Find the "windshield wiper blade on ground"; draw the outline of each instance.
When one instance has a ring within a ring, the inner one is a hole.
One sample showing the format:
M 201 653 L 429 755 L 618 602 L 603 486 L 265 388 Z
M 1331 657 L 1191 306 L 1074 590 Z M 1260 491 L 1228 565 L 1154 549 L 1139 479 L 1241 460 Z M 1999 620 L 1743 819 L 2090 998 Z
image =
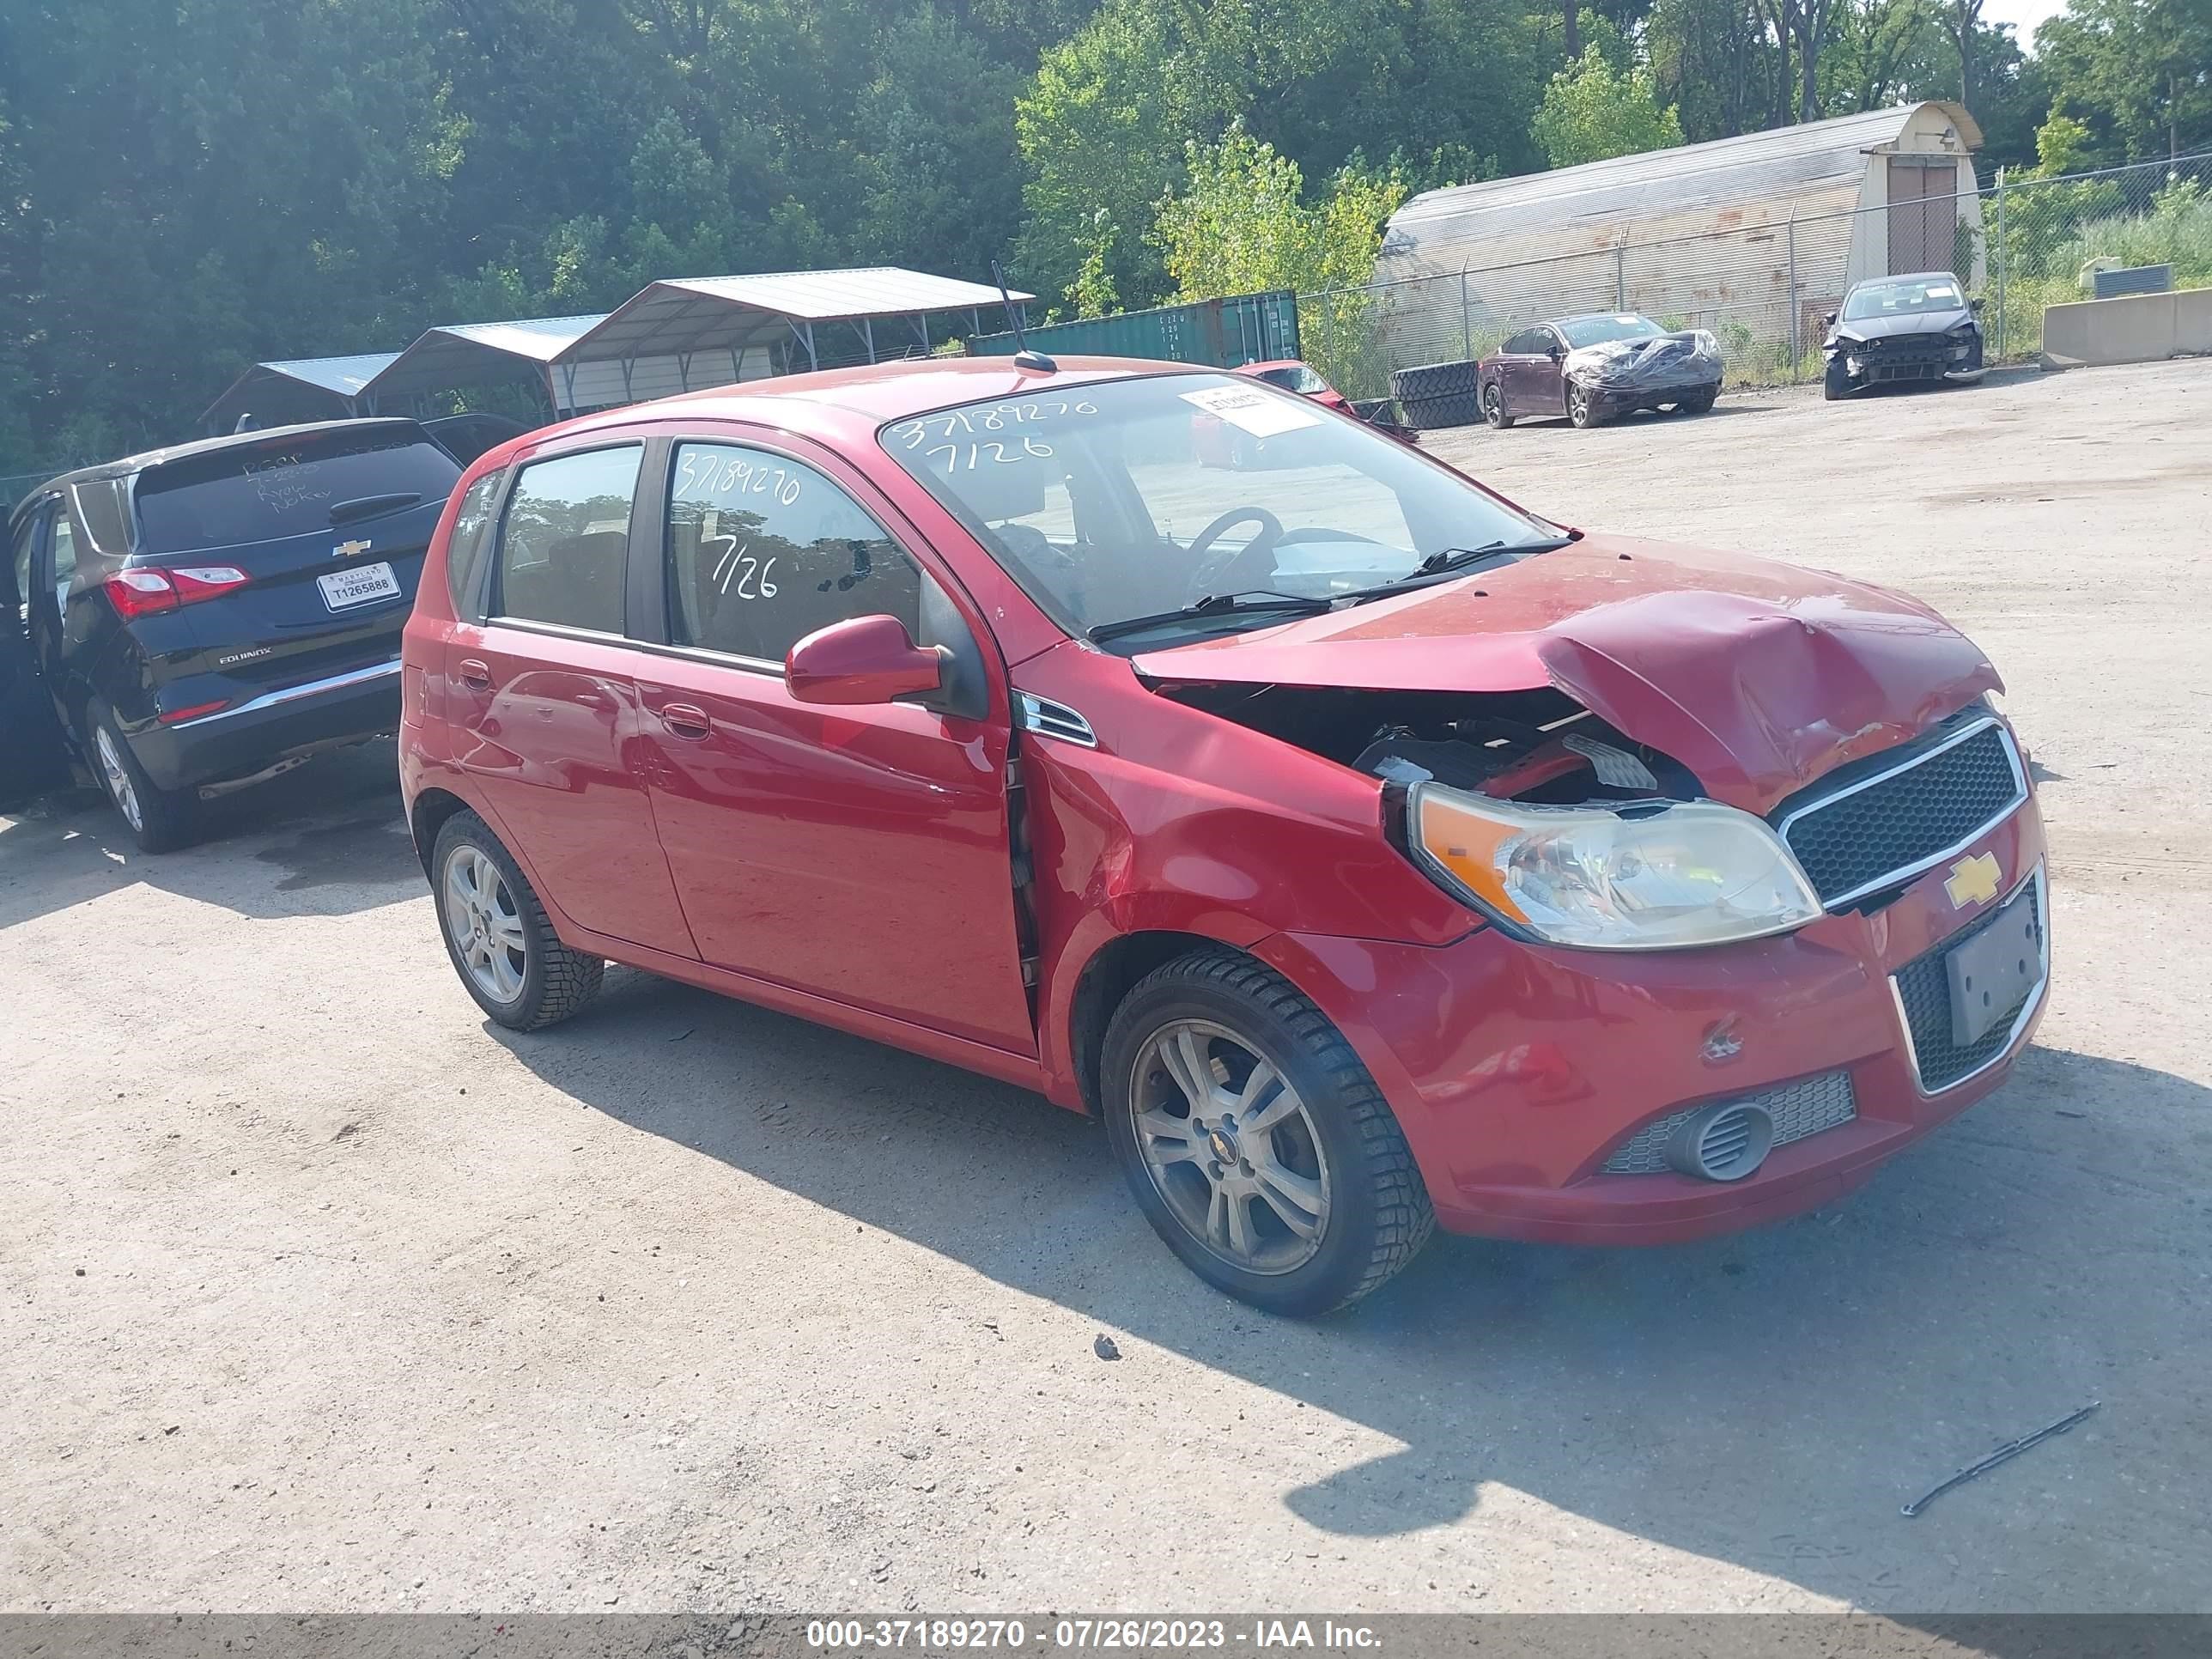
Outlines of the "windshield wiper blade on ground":
M 1227 614 L 1276 612 L 1317 614 L 1328 611 L 1340 596 L 1298 596 L 1263 590 L 1245 590 L 1237 592 L 1206 595 L 1192 604 L 1174 610 L 1099 624 L 1086 630 L 1086 637 L 1094 643 L 1181 621 Z

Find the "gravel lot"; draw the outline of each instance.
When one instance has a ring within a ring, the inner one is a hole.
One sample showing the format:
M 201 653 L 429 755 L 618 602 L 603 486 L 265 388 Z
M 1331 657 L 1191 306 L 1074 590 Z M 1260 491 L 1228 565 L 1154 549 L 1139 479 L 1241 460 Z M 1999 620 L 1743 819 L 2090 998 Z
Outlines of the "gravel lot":
M 2007 674 L 2051 827 L 2057 970 L 2049 1016 L 2012 1085 L 1834 1209 L 1742 1237 L 1649 1253 L 1440 1241 L 1391 1291 L 1343 1322 L 1301 1328 L 1239 1310 L 1177 1267 L 1128 1204 L 1097 1128 L 1013 1090 L 627 971 L 573 1024 L 520 1040 L 487 1026 L 450 974 L 399 816 L 388 744 L 331 758 L 228 804 L 220 839 L 165 860 L 137 856 L 97 805 L 69 800 L 0 826 L 0 988 L 9 1036 L 0 1085 L 0 1605 L 10 1609 L 2212 1609 L 2203 1526 L 2212 1443 L 2212 957 L 2201 947 L 2211 836 L 2212 364 L 2183 362 L 1826 405 L 1802 393 L 1729 398 L 1710 416 L 1438 434 L 1436 448 L 1533 506 L 1583 523 L 1774 552 L 1917 591 L 1978 637 Z M 2094 1419 L 1905 1520 L 1899 1503 L 2005 1440 L 2100 1398 Z

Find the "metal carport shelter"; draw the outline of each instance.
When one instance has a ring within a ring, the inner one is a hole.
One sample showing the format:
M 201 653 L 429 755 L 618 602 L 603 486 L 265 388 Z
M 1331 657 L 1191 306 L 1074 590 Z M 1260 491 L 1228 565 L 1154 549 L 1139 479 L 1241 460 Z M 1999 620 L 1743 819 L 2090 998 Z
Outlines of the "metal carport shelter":
M 641 290 L 561 354 L 558 368 L 571 380 L 571 407 L 588 407 L 774 374 L 926 354 L 931 347 L 931 315 L 962 313 L 971 331 L 981 332 L 983 308 L 1000 309 L 1001 297 L 996 287 L 894 267 L 661 280 Z M 677 370 L 673 386 L 640 386 L 640 367 L 672 363 Z M 622 368 L 620 387 L 608 382 L 605 367 L 586 375 L 594 365 Z M 1018 291 L 1011 296 L 1019 305 L 1036 297 Z
M 200 421 L 216 436 L 232 430 L 241 416 L 252 416 L 259 425 L 270 427 L 356 416 L 368 410 L 363 400 L 366 388 L 400 354 L 376 353 L 313 359 L 259 362 L 249 368 L 204 410 Z
M 605 319 L 604 313 L 434 326 L 391 360 L 368 387 L 370 410 L 400 413 L 406 400 L 459 389 L 523 382 L 544 393 L 556 413 L 573 412 L 576 405 L 563 398 L 550 365 Z

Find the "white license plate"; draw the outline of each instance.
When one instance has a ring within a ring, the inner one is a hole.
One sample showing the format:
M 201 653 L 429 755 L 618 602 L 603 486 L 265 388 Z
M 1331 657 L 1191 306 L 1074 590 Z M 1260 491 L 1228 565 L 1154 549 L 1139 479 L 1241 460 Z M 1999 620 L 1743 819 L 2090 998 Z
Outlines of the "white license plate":
M 317 581 L 327 608 L 335 611 L 380 599 L 399 597 L 401 590 L 392 565 L 380 562 L 318 577 Z

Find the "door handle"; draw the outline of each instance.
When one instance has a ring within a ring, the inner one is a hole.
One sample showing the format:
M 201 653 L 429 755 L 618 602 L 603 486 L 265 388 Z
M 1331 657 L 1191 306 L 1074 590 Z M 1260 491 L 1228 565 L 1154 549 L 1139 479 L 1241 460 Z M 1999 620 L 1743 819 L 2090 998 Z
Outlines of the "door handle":
M 712 723 L 705 711 L 695 706 L 684 703 L 672 703 L 664 706 L 660 712 L 661 721 L 674 736 L 693 740 L 705 739 L 712 734 Z
M 463 659 L 457 665 L 458 676 L 464 684 L 474 690 L 489 690 L 492 684 L 490 672 L 487 665 L 478 659 Z

